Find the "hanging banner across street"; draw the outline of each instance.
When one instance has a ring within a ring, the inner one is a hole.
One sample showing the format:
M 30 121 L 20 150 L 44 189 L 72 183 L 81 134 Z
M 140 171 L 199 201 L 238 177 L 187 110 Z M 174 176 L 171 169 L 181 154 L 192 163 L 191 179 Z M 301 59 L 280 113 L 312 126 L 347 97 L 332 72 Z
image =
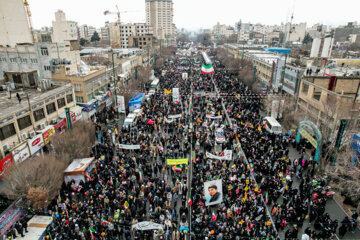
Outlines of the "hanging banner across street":
M 124 149 L 134 150 L 135 149 L 140 149 L 140 145 L 131 145 L 123 144 L 119 144 L 119 148 Z
M 232 150 L 224 150 L 223 155 L 221 156 L 219 156 L 209 153 L 210 152 L 206 152 L 206 157 L 213 159 L 224 160 L 231 160 L 232 158 Z
M 176 114 L 178 115 L 169 115 L 168 118 L 172 119 L 179 118 L 183 115 L 179 114 Z
M 188 159 L 186 158 L 184 159 L 167 159 L 167 165 L 175 165 L 188 164 Z
M 215 119 L 222 119 L 222 115 L 216 116 L 206 115 L 206 118 Z

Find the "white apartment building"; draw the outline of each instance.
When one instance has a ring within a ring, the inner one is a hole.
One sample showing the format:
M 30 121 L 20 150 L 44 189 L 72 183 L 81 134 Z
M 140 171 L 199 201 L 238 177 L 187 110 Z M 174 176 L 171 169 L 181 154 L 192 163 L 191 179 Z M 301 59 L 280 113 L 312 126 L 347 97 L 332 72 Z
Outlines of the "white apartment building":
M 146 23 L 152 27 L 155 36 L 159 39 L 164 39 L 166 40 L 165 44 L 171 44 L 175 43 L 176 28 L 173 22 L 173 4 L 172 0 L 145 0 L 146 16 Z
M 53 30 L 52 41 L 55 42 L 61 43 L 67 41 L 74 40 L 78 40 L 78 31 L 77 22 L 73 21 L 67 21 L 66 18 L 65 14 L 62 10 L 58 10 L 55 14 L 55 21 L 52 21 Z
M 104 40 L 109 41 L 110 39 L 110 31 L 109 24 L 110 23 L 106 22 L 104 27 L 102 27 L 99 29 L 99 33 L 101 40 Z

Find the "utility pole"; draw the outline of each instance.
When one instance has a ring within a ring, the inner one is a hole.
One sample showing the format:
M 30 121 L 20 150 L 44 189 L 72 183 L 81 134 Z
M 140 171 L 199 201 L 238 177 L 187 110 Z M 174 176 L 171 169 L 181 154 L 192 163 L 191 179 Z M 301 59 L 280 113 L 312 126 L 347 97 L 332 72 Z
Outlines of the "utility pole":
M 113 52 L 115 51 L 112 50 L 112 59 L 113 73 L 113 77 L 115 92 L 115 110 L 116 114 L 118 112 L 117 103 L 117 91 L 116 76 L 115 68 L 114 59 L 114 54 L 117 54 Z

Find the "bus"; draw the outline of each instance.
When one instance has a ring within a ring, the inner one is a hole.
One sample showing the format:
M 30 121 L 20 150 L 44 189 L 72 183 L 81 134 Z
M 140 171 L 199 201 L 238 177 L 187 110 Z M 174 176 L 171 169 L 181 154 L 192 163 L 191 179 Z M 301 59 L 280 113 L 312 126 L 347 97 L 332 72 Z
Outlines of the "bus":
M 264 120 L 263 124 L 265 124 L 266 122 L 265 128 L 268 132 L 278 134 L 282 134 L 282 127 L 278 121 L 273 117 L 265 117 Z
M 159 79 L 157 78 L 151 83 L 151 87 L 149 88 L 156 90 L 154 89 L 158 89 L 159 83 Z

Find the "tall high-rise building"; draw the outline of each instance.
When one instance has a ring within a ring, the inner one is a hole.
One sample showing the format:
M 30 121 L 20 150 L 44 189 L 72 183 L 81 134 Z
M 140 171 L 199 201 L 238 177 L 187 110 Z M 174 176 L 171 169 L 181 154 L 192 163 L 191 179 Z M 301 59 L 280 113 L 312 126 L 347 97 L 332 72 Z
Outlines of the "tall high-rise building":
M 165 45 L 174 44 L 175 40 L 176 29 L 173 23 L 173 4 L 172 0 L 145 0 L 146 2 L 145 6 L 146 10 L 146 24 L 151 25 L 154 33 L 154 36 L 161 40 L 165 40 Z
M 0 45 L 6 46 L 7 45 L 13 47 L 18 43 L 32 43 L 33 39 L 29 23 L 30 20 L 26 12 L 25 6 L 23 0 L 10 0 L 12 1 L 4 0 L 0 0 Z

